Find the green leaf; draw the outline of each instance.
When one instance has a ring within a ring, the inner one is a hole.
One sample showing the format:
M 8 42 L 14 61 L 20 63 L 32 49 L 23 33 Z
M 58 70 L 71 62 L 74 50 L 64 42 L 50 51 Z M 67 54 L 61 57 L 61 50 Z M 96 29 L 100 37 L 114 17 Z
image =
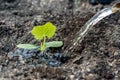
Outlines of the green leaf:
M 51 36 L 52 38 L 55 33 L 56 29 L 56 28 L 51 22 L 47 22 L 45 25 L 39 26 L 35 26 L 32 30 L 31 32 L 33 36 L 34 35 L 35 38 L 39 40 L 41 40 L 45 37 L 51 38 Z
M 46 31 L 45 36 L 47 36 L 49 38 L 53 37 L 54 33 L 55 35 L 56 28 L 51 22 L 47 22 L 45 25 L 45 29 Z
M 29 49 L 37 49 L 39 47 L 31 44 L 18 44 L 17 46 L 18 48 Z
M 33 36 L 34 35 L 35 38 L 39 40 L 42 40 L 45 35 L 44 33 L 45 29 L 44 31 L 44 26 L 35 26 L 32 30 L 31 32 Z
M 54 41 L 50 42 L 46 42 L 46 48 L 49 47 L 60 47 L 64 44 L 63 43 L 62 41 Z

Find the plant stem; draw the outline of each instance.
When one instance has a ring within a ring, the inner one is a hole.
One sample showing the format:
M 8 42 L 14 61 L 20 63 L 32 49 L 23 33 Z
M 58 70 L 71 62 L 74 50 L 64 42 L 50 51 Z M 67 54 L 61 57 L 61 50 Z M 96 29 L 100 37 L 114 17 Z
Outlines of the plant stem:
M 41 51 L 43 55 L 46 48 L 45 44 L 46 42 L 46 37 L 42 38 L 44 39 L 42 43 L 41 44 Z
M 46 37 L 44 37 L 43 45 L 44 47 L 44 51 L 45 49 Z

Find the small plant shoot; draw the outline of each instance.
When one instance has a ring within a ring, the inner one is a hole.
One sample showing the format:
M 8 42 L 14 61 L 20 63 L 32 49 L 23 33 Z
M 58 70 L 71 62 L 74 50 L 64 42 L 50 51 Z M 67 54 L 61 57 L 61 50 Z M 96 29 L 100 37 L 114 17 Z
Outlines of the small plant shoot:
M 43 52 L 47 49 L 45 48 L 54 47 L 59 47 L 63 45 L 63 42 L 61 41 L 56 41 L 46 42 L 46 40 L 52 38 L 54 35 L 56 31 L 56 26 L 51 23 L 52 22 L 47 22 L 47 23 L 43 25 L 37 26 L 34 27 L 31 32 L 35 39 L 39 41 L 40 41 L 40 47 L 32 44 L 18 44 L 17 46 L 18 48 L 31 49 L 37 49 L 41 50 L 42 53 L 45 53 Z
M 31 33 L 33 33 L 31 34 L 35 36 L 34 37 L 38 40 L 46 39 L 46 37 L 50 39 L 52 36 L 53 38 L 54 33 L 55 35 L 56 28 L 52 23 L 48 22 L 44 25 L 40 26 L 36 26 L 32 29 Z

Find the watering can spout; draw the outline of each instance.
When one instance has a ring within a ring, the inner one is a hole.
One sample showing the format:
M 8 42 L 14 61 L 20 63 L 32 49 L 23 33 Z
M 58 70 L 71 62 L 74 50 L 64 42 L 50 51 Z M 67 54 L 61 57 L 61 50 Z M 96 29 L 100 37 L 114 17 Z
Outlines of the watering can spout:
M 115 13 L 119 11 L 120 11 L 120 2 L 115 4 L 112 6 L 112 12 Z

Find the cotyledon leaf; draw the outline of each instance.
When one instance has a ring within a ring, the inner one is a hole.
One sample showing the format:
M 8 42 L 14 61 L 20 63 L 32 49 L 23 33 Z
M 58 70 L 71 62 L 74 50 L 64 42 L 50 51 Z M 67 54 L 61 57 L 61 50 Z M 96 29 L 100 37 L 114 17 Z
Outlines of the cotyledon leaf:
M 50 42 L 46 42 L 45 46 L 46 44 L 46 48 L 49 47 L 60 47 L 64 44 L 63 43 L 62 41 L 54 41 Z
M 18 44 L 17 46 L 18 48 L 29 49 L 36 49 L 40 47 L 30 44 Z

